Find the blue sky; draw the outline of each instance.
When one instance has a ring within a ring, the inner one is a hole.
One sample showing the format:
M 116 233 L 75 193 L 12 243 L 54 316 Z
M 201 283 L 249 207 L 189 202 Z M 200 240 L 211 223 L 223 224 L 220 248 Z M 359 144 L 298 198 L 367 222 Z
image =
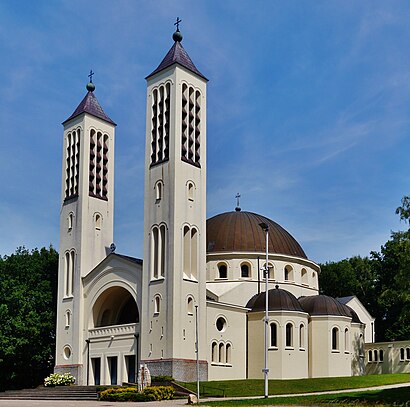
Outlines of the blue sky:
M 234 209 L 236 192 L 241 192 L 241 209 L 262 214 L 278 222 L 300 242 L 309 258 L 320 263 L 375 251 L 389 238 L 390 231 L 404 228 L 394 211 L 403 195 L 410 193 L 410 72 L 410 5 L 408 1 L 212 1 L 157 1 L 105 0 L 33 1 L 0 1 L 0 254 L 10 254 L 21 244 L 29 248 L 53 245 L 58 249 L 63 121 L 71 114 L 84 96 L 89 70 L 94 70 L 95 94 L 106 112 L 118 125 L 116 133 L 115 241 L 119 253 L 141 257 L 143 250 L 143 196 L 146 75 L 154 70 L 172 45 L 173 23 L 178 15 L 182 20 L 183 45 L 200 71 L 208 77 L 208 217 Z

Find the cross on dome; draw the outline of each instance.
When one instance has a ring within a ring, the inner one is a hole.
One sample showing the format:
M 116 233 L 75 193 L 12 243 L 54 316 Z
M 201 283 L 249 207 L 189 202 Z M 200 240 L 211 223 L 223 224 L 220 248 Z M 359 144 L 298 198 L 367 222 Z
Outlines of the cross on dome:
M 237 200 L 237 205 L 235 209 L 235 211 L 239 212 L 240 210 L 241 212 L 240 203 L 240 197 L 241 197 L 240 193 L 237 193 L 235 197 Z

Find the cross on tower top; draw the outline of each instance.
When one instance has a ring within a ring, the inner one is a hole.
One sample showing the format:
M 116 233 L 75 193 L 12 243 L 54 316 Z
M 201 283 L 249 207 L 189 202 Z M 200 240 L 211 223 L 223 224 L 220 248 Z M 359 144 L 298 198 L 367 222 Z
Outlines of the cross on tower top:
M 90 73 L 88 76 L 90 79 L 90 83 L 92 83 L 92 77 L 94 74 L 94 73 L 91 68 Z
M 179 31 L 179 24 L 183 21 L 178 18 L 180 17 L 177 17 L 176 22 L 173 24 L 176 26 L 176 30 Z
M 240 204 L 240 197 L 241 197 L 240 193 L 237 193 L 235 197 L 237 200 L 237 205 L 235 209 L 236 212 L 241 211 Z

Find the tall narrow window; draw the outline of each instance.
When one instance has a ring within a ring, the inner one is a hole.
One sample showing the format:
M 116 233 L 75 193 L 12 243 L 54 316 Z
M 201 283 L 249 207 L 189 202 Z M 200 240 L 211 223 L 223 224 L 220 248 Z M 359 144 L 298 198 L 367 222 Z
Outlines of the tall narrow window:
M 151 165 L 165 161 L 169 159 L 169 133 L 170 125 L 169 121 L 170 113 L 170 92 L 171 86 L 169 82 L 153 90 L 152 94 L 151 117 Z
M 289 265 L 287 265 L 284 270 L 284 277 L 285 281 L 293 281 L 294 279 L 293 272 L 293 268 Z
M 162 181 L 158 181 L 155 185 L 155 189 L 156 203 L 159 203 L 161 201 L 163 192 L 163 185 Z
M 374 361 L 377 362 L 378 360 L 378 351 L 376 350 L 374 350 Z
M 189 201 L 194 201 L 194 184 L 192 182 L 188 182 L 187 187 L 187 196 Z
M 74 291 L 74 286 L 75 268 L 75 253 L 73 249 L 71 252 L 71 256 L 70 275 L 70 295 L 73 295 Z
M 231 350 L 232 348 L 230 344 L 227 344 L 226 347 L 226 356 L 225 360 L 226 364 L 230 364 L 232 363 L 231 358 Z
M 194 307 L 194 301 L 192 297 L 188 297 L 187 302 L 187 311 L 188 315 L 193 315 Z
M 299 348 L 304 349 L 305 347 L 305 328 L 303 324 L 300 324 L 299 331 Z
M 68 231 L 71 231 L 73 227 L 73 220 L 74 216 L 72 212 L 70 212 L 68 216 Z
M 161 300 L 159 295 L 157 295 L 156 297 L 155 295 L 154 302 L 154 315 L 158 315 L 160 312 L 160 304 Z
M 78 195 L 79 169 L 80 140 L 80 128 L 72 131 L 67 134 L 66 143 L 66 153 L 65 157 L 66 161 L 65 172 L 65 199 L 69 199 Z
M 150 259 L 151 263 L 151 278 L 155 279 L 165 276 L 166 258 L 166 225 L 161 225 L 160 227 L 156 226 L 153 227 L 151 233 L 151 255 Z
M 368 353 L 368 362 L 372 362 L 373 360 L 373 354 L 372 350 L 369 350 Z
M 182 108 L 181 115 L 181 156 L 182 160 L 196 166 L 200 167 L 200 146 L 201 124 L 201 96 L 200 92 L 187 84 L 183 84 L 182 89 L 182 95 L 181 104 Z
M 277 324 L 275 323 L 271 323 L 270 326 L 270 346 L 272 347 L 276 347 L 278 346 L 277 341 Z
M 381 348 L 379 351 L 379 358 L 380 362 L 383 362 L 384 360 L 384 352 Z
M 196 281 L 198 278 L 198 231 L 194 228 L 192 228 L 191 231 L 191 278 L 195 279 Z
M 64 278 L 64 283 L 65 291 L 64 289 L 65 295 L 67 298 L 69 295 L 69 287 L 70 283 L 69 279 L 70 271 L 70 256 L 69 252 L 66 252 L 64 258 L 64 271 L 65 269 Z
M 65 314 L 65 327 L 68 328 L 70 327 L 71 323 L 71 313 L 68 309 Z
M 404 348 L 400 348 L 400 361 L 404 361 L 405 359 L 405 350 Z M 369 352 L 369 357 L 370 355 L 370 350 Z
M 211 349 L 211 361 L 213 362 L 217 362 L 218 360 L 218 355 L 217 357 L 218 350 L 218 346 L 216 342 L 212 342 Z
M 100 214 L 96 214 L 95 217 L 95 229 L 97 230 L 101 230 L 102 218 Z
M 188 226 L 184 226 L 183 233 L 183 271 L 186 276 L 190 276 L 190 229 Z
M 410 348 L 406 348 L 406 359 L 409 360 L 410 360 Z
M 286 324 L 285 333 L 285 341 L 286 347 L 293 347 L 293 325 L 292 323 L 288 323 Z
M 199 233 L 196 228 L 185 225 L 183 231 L 183 271 L 186 278 L 197 280 L 198 278 L 198 257 Z
M 348 352 L 350 350 L 349 343 L 349 332 L 348 328 L 345 328 L 344 336 L 345 348 L 345 352 Z
M 332 350 L 339 350 L 339 329 L 336 327 L 335 326 L 332 330 Z
M 224 345 L 225 344 L 221 343 L 219 345 L 219 363 L 223 363 L 225 362 Z
M 308 274 L 306 269 L 302 268 L 301 273 L 301 281 L 303 285 L 308 285 Z
M 106 200 L 108 195 L 108 162 L 109 136 L 99 131 L 97 133 L 94 129 L 90 129 L 90 145 L 89 168 L 89 195 L 95 197 Z

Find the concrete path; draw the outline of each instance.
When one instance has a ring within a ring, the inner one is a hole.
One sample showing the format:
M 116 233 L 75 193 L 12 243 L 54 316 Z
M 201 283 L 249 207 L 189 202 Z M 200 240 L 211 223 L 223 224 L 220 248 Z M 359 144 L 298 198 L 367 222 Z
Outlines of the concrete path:
M 157 407 L 163 407 L 182 406 L 187 405 L 187 399 L 179 399 L 177 400 L 141 403 L 133 402 L 115 402 L 93 401 L 82 401 L 60 400 L 0 400 L 0 407 L 84 407 L 138 407 L 138 405 L 142 406 Z M 327 391 L 310 393 L 292 394 L 285 394 L 270 396 L 268 397 L 270 398 L 315 395 L 349 393 L 353 392 L 390 389 L 404 387 L 410 387 L 410 382 L 404 383 L 373 387 L 354 389 Z M 213 401 L 219 401 L 237 399 L 232 397 L 233 398 L 213 398 L 201 399 L 200 402 Z M 243 397 L 240 399 L 257 399 L 262 397 L 260 395 L 255 397 Z

